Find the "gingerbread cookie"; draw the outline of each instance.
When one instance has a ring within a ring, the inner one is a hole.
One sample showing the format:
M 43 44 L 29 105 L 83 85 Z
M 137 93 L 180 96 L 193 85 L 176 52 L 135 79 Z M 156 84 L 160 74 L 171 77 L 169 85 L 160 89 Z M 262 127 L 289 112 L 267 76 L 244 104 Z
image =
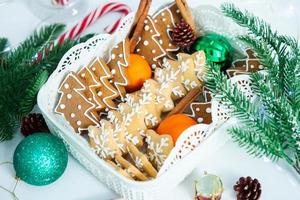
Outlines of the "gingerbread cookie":
M 112 167 L 119 173 L 125 177 L 131 180 L 134 180 L 132 176 L 125 170 L 123 169 L 118 165 L 112 161 L 110 160 L 106 160 L 107 163 Z
M 153 177 L 153 178 L 157 176 L 157 172 L 156 170 L 149 161 L 145 154 L 141 153 L 137 148 L 137 147 L 130 143 L 129 142 L 128 147 L 127 145 L 128 151 L 131 157 L 134 162 L 136 167 L 140 170 L 146 172 L 149 176 Z
M 196 67 L 195 65 L 193 56 L 187 54 L 181 53 L 180 52 L 177 56 L 180 63 L 180 68 L 182 73 L 183 79 L 184 80 L 183 83 L 185 87 L 188 91 L 201 85 L 201 83 L 198 78 L 196 74 Z
M 170 153 L 174 146 L 172 137 L 169 135 L 158 135 L 155 131 L 151 130 L 147 130 L 146 133 L 146 143 L 148 144 L 146 153 L 149 159 L 154 166 L 159 170 Z
M 212 122 L 211 105 L 211 96 L 210 92 L 205 88 L 207 87 L 203 87 L 201 92 L 192 103 L 190 103 L 189 107 L 183 112 L 187 114 L 187 115 L 191 117 L 199 123 L 209 124 Z
M 144 118 L 144 122 L 147 128 L 143 130 L 145 130 L 148 128 L 152 128 L 156 127 L 161 120 L 160 116 L 163 108 L 163 105 L 157 101 L 158 95 L 157 97 L 157 92 L 159 89 L 159 84 L 155 81 L 152 79 L 148 79 L 150 80 L 145 81 L 141 90 L 140 95 L 139 105 L 141 105 L 141 109 L 140 116 Z
M 91 113 L 93 116 L 95 120 L 99 121 L 101 119 L 100 118 L 97 111 L 103 109 L 105 106 L 101 99 L 99 98 L 97 94 L 100 89 L 100 81 L 96 79 L 98 78 L 86 67 L 82 67 L 77 74 L 77 75 L 81 83 L 82 83 L 85 85 L 86 89 L 82 91 L 82 94 L 87 98 L 89 102 L 93 103 L 95 105 L 95 109 Z
M 165 49 L 168 54 L 169 57 L 173 58 L 173 57 L 172 53 L 177 52 L 180 48 L 176 45 L 172 43 L 172 39 L 171 36 L 173 28 L 175 27 L 177 23 L 179 23 L 182 17 L 181 16 L 180 11 L 175 3 L 172 3 L 159 11 L 155 13 L 153 17 L 155 25 L 164 31 L 160 31 L 161 37 L 161 45 L 163 49 Z
M 113 128 L 111 123 L 105 120 L 101 120 L 100 123 L 100 127 L 98 128 L 94 126 L 89 126 L 88 129 L 88 133 L 90 144 L 90 145 L 101 158 L 107 160 L 113 159 L 116 155 L 120 155 L 122 153 L 121 152 L 117 144 L 114 139 L 113 134 Z
M 116 163 L 117 163 L 134 179 L 136 179 L 141 181 L 145 181 L 149 179 L 139 170 L 133 165 L 121 156 L 119 155 L 117 155 L 115 159 Z
M 261 64 L 259 60 L 255 55 L 255 54 L 252 49 L 248 48 L 245 51 L 246 56 L 247 54 L 246 58 L 240 59 L 235 60 L 232 64 L 232 67 L 226 70 L 227 73 L 229 77 L 232 77 L 236 75 L 243 74 L 247 74 L 261 70 L 264 68 L 262 64 Z
M 136 47 L 135 52 L 145 58 L 151 67 L 153 69 L 154 69 L 161 66 L 161 62 L 163 57 L 166 56 L 166 52 L 161 45 L 162 45 L 163 41 L 160 36 L 160 30 L 156 27 L 154 22 L 151 16 L 147 16 L 144 23 L 144 30 L 141 35 L 141 37 Z
M 128 82 L 125 71 L 125 69 L 129 64 L 130 48 L 129 44 L 129 40 L 126 38 L 112 48 L 110 55 L 109 62 L 108 60 L 107 64 L 111 70 L 111 74 L 113 75 L 113 83 L 115 87 L 118 91 L 120 96 L 122 99 L 124 98 L 126 93 L 125 88 L 126 85 L 127 87 Z
M 89 125 L 97 125 L 99 124 L 97 120 L 93 114 L 95 111 L 96 105 L 91 102 L 89 102 L 87 98 L 83 95 L 83 91 L 87 90 L 87 87 L 81 82 L 79 78 L 74 72 L 70 72 L 61 84 L 59 88 L 58 93 L 60 94 L 60 98 L 56 107 L 55 112 L 63 115 L 64 117 L 73 128 L 76 133 L 81 133 L 81 131 L 86 130 Z
M 113 100 L 119 96 L 118 90 L 113 86 L 113 76 L 111 72 L 103 59 L 96 58 L 88 67 L 88 68 L 95 76 L 100 85 L 100 88 L 95 90 L 95 97 L 98 101 L 102 101 L 105 107 L 109 109 L 116 109 L 116 106 Z

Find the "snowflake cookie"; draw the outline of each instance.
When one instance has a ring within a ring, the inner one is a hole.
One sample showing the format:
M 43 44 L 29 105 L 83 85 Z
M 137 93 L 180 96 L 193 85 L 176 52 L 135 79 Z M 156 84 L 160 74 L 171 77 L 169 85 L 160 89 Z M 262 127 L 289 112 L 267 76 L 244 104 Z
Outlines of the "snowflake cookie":
M 139 149 L 134 145 L 130 143 L 129 142 L 128 147 L 127 145 L 128 151 L 131 157 L 134 162 L 135 166 L 140 170 L 146 173 L 151 177 L 153 177 L 153 178 L 157 176 L 157 172 L 156 170 L 148 159 L 146 155 L 139 151 Z
M 146 143 L 148 144 L 146 153 L 150 161 L 156 168 L 158 170 L 161 168 L 164 162 L 167 158 L 174 146 L 172 138 L 170 135 L 160 135 L 155 132 L 156 131 L 151 130 L 147 130 L 146 133 Z

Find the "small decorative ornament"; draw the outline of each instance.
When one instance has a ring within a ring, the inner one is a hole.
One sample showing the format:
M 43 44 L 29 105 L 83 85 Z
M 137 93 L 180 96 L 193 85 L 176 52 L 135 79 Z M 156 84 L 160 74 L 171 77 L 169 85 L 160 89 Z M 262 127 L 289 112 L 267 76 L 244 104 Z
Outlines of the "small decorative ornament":
M 208 174 L 205 172 L 199 179 L 195 181 L 195 200 L 220 200 L 224 189 L 223 188 L 223 184 L 221 180 L 218 176 L 212 174 Z
M 228 64 L 231 62 L 232 58 L 232 53 L 233 49 L 231 45 L 226 38 L 220 35 L 214 33 L 210 33 L 206 35 L 198 38 L 195 42 L 192 47 L 192 52 L 195 52 L 200 50 L 204 50 L 206 57 L 207 60 L 211 62 Z
M 233 188 L 237 193 L 237 200 L 257 200 L 260 198 L 262 190 L 261 189 L 261 185 L 257 179 L 253 179 L 249 176 L 247 177 L 240 177 L 238 181 L 236 183 Z
M 36 133 L 25 138 L 17 147 L 14 153 L 13 162 L 14 168 L 16 172 L 16 176 L 22 180 L 30 184 L 40 186 L 49 184 L 53 182 L 59 178 L 63 173 L 67 165 L 68 160 L 68 156 L 67 151 L 62 141 L 55 136 L 50 134 L 40 133 Z
M 34 133 L 39 132 L 49 132 L 48 126 L 47 125 L 44 119 L 42 114 L 38 113 L 31 113 L 29 114 L 23 118 L 21 128 L 21 133 L 26 137 Z
M 193 30 L 188 23 L 187 23 L 183 20 L 181 20 L 180 23 L 175 26 L 171 35 L 172 37 L 172 41 L 177 45 L 180 47 L 185 48 L 189 47 L 195 42 L 196 38 L 195 34 Z

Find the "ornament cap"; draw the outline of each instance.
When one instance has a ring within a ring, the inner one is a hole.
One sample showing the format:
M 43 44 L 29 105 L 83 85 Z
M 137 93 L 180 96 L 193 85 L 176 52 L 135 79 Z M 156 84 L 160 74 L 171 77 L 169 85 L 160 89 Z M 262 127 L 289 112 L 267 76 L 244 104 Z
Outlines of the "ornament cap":
M 204 173 L 200 178 L 195 181 L 195 190 L 196 198 L 199 200 L 217 200 L 221 199 L 221 196 L 223 192 L 223 184 L 221 180 L 218 176 L 204 172 Z

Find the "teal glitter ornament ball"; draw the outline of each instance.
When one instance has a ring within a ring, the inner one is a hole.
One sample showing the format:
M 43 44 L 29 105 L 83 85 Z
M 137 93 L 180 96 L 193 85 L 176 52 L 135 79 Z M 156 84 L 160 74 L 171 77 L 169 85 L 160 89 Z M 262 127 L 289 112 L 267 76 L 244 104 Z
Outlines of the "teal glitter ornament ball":
M 194 52 L 202 50 L 205 52 L 206 58 L 209 61 L 217 63 L 223 63 L 230 62 L 232 58 L 232 55 L 233 49 L 231 45 L 228 40 L 224 37 L 220 35 L 213 33 L 208 33 L 208 34 L 198 38 L 192 46 L 191 50 Z
M 14 153 L 13 162 L 14 168 L 16 172 L 16 176 L 22 180 L 30 184 L 40 186 L 49 184 L 53 182 L 59 178 L 63 173 L 67 165 L 68 159 L 68 154 L 63 142 L 55 136 L 48 133 L 36 133 L 23 139 L 17 147 Z

